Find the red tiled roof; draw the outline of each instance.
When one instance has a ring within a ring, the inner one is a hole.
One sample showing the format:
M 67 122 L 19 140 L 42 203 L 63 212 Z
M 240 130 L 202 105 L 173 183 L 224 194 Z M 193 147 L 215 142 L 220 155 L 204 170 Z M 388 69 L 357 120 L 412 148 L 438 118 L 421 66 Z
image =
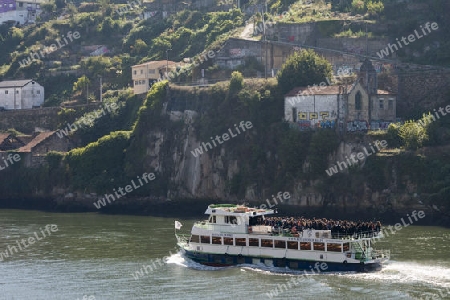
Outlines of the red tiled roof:
M 297 96 L 302 94 L 302 92 L 305 92 L 304 96 L 309 95 L 335 95 L 339 94 L 339 87 L 341 86 L 335 85 L 331 86 L 326 86 L 320 87 L 322 86 L 311 87 L 313 86 L 307 87 L 297 87 L 293 89 L 288 93 L 284 96 L 287 97 L 292 97 Z M 347 91 L 348 93 L 351 89 L 352 85 L 348 85 L 347 87 Z
M 26 145 L 16 150 L 15 152 L 31 152 L 33 148 L 46 139 L 51 136 L 55 133 L 55 131 L 51 131 L 49 132 L 43 132 L 38 135 L 30 142 Z

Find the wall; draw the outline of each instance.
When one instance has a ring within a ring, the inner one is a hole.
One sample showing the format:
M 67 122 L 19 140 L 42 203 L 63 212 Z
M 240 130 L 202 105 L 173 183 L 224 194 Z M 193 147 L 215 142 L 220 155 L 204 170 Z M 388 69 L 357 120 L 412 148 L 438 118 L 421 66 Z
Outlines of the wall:
M 369 98 L 367 93 L 360 83 L 358 82 L 352 91 L 351 90 L 348 96 L 348 104 L 347 127 L 347 131 L 364 130 L 368 130 L 369 112 Z M 361 92 L 361 110 L 356 110 L 355 103 L 355 97 L 358 91 Z
M 34 132 L 36 127 L 39 127 L 48 130 L 56 130 L 59 122 L 58 112 L 62 109 L 59 107 L 47 107 L 45 108 L 41 108 L 18 110 L 0 111 L 0 131 L 4 131 L 13 128 L 23 133 L 30 134 Z M 91 111 L 99 107 L 99 103 L 89 104 L 89 105 L 86 111 Z M 81 109 L 85 109 L 87 105 L 78 105 L 80 106 L 68 107 L 66 108 L 72 108 L 76 110 Z
M 293 108 L 297 111 L 296 123 L 299 129 L 326 128 L 334 128 L 338 119 L 338 95 L 309 95 L 311 96 L 285 97 L 285 121 L 292 122 L 294 121 Z

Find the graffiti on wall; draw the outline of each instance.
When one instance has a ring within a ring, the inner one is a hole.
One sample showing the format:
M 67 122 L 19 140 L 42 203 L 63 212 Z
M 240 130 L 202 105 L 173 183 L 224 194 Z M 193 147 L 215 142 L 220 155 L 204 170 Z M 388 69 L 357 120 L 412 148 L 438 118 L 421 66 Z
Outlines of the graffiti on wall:
M 297 123 L 298 129 L 303 130 L 307 130 L 311 129 L 311 122 L 306 120 L 299 120 Z
M 303 111 L 297 113 L 297 122 L 299 130 L 305 130 L 315 128 L 334 128 L 336 122 L 335 117 L 336 119 L 336 112 L 334 111 L 307 112 Z M 329 119 L 330 117 L 335 119 Z
M 318 126 L 316 127 L 321 128 L 334 128 L 335 126 L 335 120 L 320 120 L 317 124 Z
M 368 129 L 368 125 L 367 121 L 363 120 L 356 120 L 354 121 L 348 121 L 347 124 L 347 131 L 351 132 L 360 131 L 367 131 Z
M 390 123 L 392 122 L 380 121 L 371 121 L 370 126 L 371 130 L 387 130 Z

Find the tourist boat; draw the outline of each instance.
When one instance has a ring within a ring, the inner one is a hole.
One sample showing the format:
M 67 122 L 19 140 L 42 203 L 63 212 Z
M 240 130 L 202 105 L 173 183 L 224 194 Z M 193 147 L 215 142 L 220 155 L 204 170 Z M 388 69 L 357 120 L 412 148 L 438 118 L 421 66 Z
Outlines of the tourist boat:
M 293 234 L 270 226 L 259 225 L 266 215 L 275 214 L 275 210 L 267 209 L 253 208 L 241 205 L 225 204 L 209 205 L 205 213 L 209 216 L 208 220 L 194 223 L 190 235 L 182 235 L 175 233 L 179 246 L 186 257 L 204 265 L 220 267 L 242 264 L 263 265 L 270 267 L 278 267 L 299 270 L 325 272 L 362 272 L 377 271 L 382 268 L 382 264 L 391 258 L 389 250 L 373 250 L 373 239 L 381 237 L 375 233 L 361 233 L 357 235 L 336 237 L 331 235 L 331 230 L 320 230 L 308 229 Z M 176 229 L 180 229 L 181 224 L 177 220 L 175 224 Z

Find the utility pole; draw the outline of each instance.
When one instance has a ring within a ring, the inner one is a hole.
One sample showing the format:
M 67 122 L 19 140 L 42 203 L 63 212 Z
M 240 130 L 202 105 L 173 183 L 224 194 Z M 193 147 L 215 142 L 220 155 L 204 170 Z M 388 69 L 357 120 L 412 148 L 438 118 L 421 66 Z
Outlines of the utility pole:
M 168 73 L 168 52 L 172 50 L 173 49 L 167 49 L 166 52 L 166 76 L 167 80 L 169 78 Z
M 102 77 L 100 74 L 100 103 L 102 103 Z

